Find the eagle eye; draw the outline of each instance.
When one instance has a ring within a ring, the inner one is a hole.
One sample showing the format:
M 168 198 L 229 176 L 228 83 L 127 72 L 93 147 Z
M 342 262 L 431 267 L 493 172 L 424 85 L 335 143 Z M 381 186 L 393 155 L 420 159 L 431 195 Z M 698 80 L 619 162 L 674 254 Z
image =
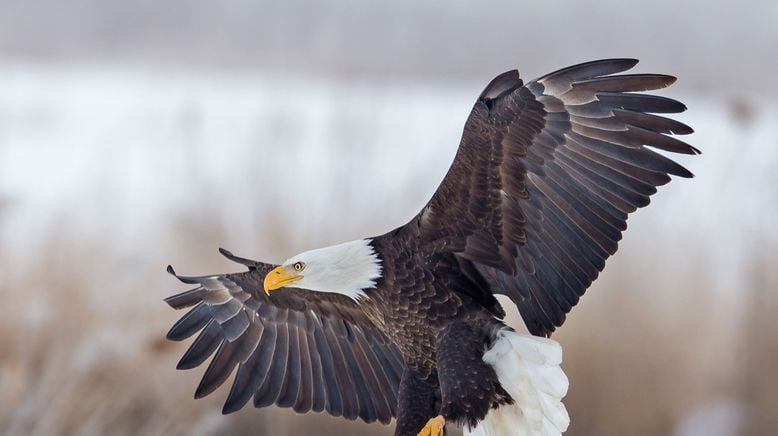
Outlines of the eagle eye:
M 304 266 L 305 266 L 304 263 L 300 262 L 297 262 L 293 264 L 293 268 L 295 271 L 299 271 L 303 270 Z

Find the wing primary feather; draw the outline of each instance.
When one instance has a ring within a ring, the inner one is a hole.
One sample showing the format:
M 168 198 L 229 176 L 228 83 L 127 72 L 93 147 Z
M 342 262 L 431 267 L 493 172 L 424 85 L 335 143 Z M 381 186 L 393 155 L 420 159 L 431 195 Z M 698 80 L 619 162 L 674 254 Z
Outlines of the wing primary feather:
M 314 392 L 319 386 L 314 384 L 311 354 L 316 352 L 314 348 L 313 351 L 308 341 L 308 335 L 305 329 L 299 328 L 297 330 L 300 361 L 300 390 L 296 400 L 292 407 L 295 412 L 300 413 L 304 413 L 309 411 L 313 408 L 314 396 Z
M 626 221 L 627 215 L 616 208 L 604 198 L 596 193 L 587 193 L 584 186 L 576 179 L 565 173 L 556 161 L 548 164 L 549 174 L 553 176 L 555 181 L 561 185 L 580 201 L 586 203 L 589 208 L 604 220 L 608 221 L 613 227 L 621 231 L 626 230 Z
M 542 84 L 549 93 L 558 94 L 566 91 L 573 82 L 611 74 L 619 73 L 631 69 L 638 63 L 637 59 L 622 58 L 624 59 L 606 59 L 587 62 L 560 69 L 539 78 L 534 81 Z
M 403 362 L 395 356 L 392 356 L 392 350 L 385 347 L 380 344 L 374 342 L 371 347 L 376 356 L 381 364 L 380 366 L 389 383 L 386 386 L 390 387 L 391 398 L 389 398 L 390 405 L 394 408 L 397 402 L 399 386 L 401 378 L 401 376 L 395 368 L 399 369 L 403 368 Z
M 223 341 L 219 347 L 216 353 L 205 372 L 195 392 L 195 399 L 202 398 L 211 393 L 226 381 L 238 362 L 233 358 L 233 354 L 239 342 L 231 342 Z
M 688 170 L 679 164 L 657 153 L 645 148 L 632 149 L 620 146 L 610 143 L 581 135 L 575 132 L 569 132 L 569 138 L 579 146 L 587 148 L 592 151 L 623 162 L 648 170 L 688 178 L 693 176 Z
M 538 240 L 542 237 L 550 237 L 547 235 L 553 232 L 558 238 L 562 238 L 568 243 L 575 247 L 577 252 L 595 268 L 600 269 L 605 266 L 603 259 L 607 256 L 607 252 L 602 249 L 598 244 L 590 244 L 584 237 L 582 230 L 576 226 L 571 226 L 567 221 L 562 219 L 554 213 L 546 215 L 548 227 L 547 233 L 537 235 Z M 536 257 L 537 258 L 543 257 L 540 251 Z M 537 276 L 537 271 L 533 274 Z
M 332 354 L 332 359 L 334 366 L 334 374 L 338 381 L 338 384 L 341 389 L 341 398 L 343 402 L 343 417 L 349 420 L 355 420 L 359 415 L 359 403 L 357 397 L 351 393 L 357 392 L 350 375 L 351 371 L 340 347 L 338 339 L 331 328 L 325 328 L 325 336 Z
M 314 331 L 306 332 L 308 346 L 310 349 L 310 360 L 313 391 L 313 395 L 311 409 L 316 412 L 320 412 L 324 410 L 327 404 L 327 386 L 324 380 L 321 358 Z
M 609 215 L 600 209 L 597 204 L 585 196 L 581 197 L 576 195 L 575 190 L 566 178 L 557 178 L 552 176 L 545 179 L 547 187 L 551 190 L 559 197 L 559 201 L 565 203 L 574 211 L 579 215 L 579 219 L 583 218 L 583 222 L 588 223 L 587 227 L 590 227 L 611 240 L 621 240 L 621 231 L 625 228 L 625 224 L 617 221 L 611 220 Z M 550 174 L 555 171 L 555 167 L 549 164 Z
M 260 386 L 265 380 L 272 361 L 275 348 L 276 336 L 276 325 L 266 325 L 262 330 L 262 334 L 258 344 L 253 354 L 243 363 L 239 367 L 223 409 L 223 414 L 231 413 L 241 409 L 256 392 Z
M 606 166 L 625 175 L 655 187 L 668 183 L 671 179 L 667 174 L 646 169 L 629 164 L 592 151 L 584 147 L 578 146 L 575 142 L 570 142 L 566 148 L 559 153 L 574 153 L 598 164 Z M 626 217 L 619 219 L 620 222 L 626 222 Z
M 232 261 L 243 265 L 247 267 L 251 270 L 255 270 L 263 267 L 264 264 L 253 260 L 240 257 L 235 255 L 231 252 L 223 248 L 219 248 L 219 253 L 228 259 Z
M 206 291 L 202 286 L 182 293 L 180 293 L 164 299 L 165 302 L 171 307 L 178 310 L 179 309 L 190 307 L 202 301 L 203 295 Z
M 375 421 L 375 412 L 371 396 L 367 388 L 367 382 L 362 371 L 362 368 L 358 362 L 354 352 L 354 342 L 349 340 L 344 337 L 340 337 L 339 340 L 344 357 L 352 375 L 351 379 L 355 388 L 355 396 L 358 401 L 358 416 L 363 420 L 368 423 Z
M 589 285 L 587 276 L 584 271 L 574 272 L 573 269 L 576 263 L 563 262 L 562 256 L 567 257 L 566 253 L 556 251 L 559 247 L 555 239 L 548 238 L 541 240 L 537 240 L 541 250 L 548 256 L 544 259 L 549 262 L 563 285 L 557 287 L 558 292 L 552 293 L 553 297 L 557 304 L 564 312 L 568 312 L 578 301 L 579 297 L 577 293 L 570 290 L 579 289 L 584 289 Z M 557 297 L 560 293 L 562 298 Z
M 572 83 L 572 89 L 564 94 L 558 94 L 564 101 L 569 93 L 590 93 L 593 95 L 600 92 L 637 92 L 661 89 L 670 85 L 677 80 L 675 77 L 661 74 L 627 74 L 623 75 L 612 75 L 581 80 Z
M 212 320 L 207 325 L 181 358 L 176 368 L 180 370 L 194 368 L 202 364 L 206 359 L 212 355 L 223 341 L 223 336 L 218 323 Z
M 354 354 L 362 369 L 368 391 L 375 410 L 375 418 L 384 423 L 388 423 L 391 419 L 392 415 L 389 400 L 385 391 L 389 382 L 384 378 L 383 372 L 379 370 L 380 364 L 362 335 L 358 335 L 353 343 Z
M 287 408 L 292 406 L 296 403 L 300 393 L 301 369 L 300 346 L 296 328 L 289 327 L 289 356 L 284 379 L 284 383 L 280 390 L 279 396 L 276 403 L 279 407 Z
M 181 341 L 190 337 L 202 329 L 211 320 L 210 313 L 211 315 L 210 307 L 204 303 L 199 303 L 173 325 L 167 334 L 167 339 L 175 341 Z
M 658 133 L 680 135 L 692 134 L 694 131 L 690 126 L 672 119 L 652 114 L 621 109 L 613 109 L 614 119 L 622 123 L 654 131 Z
M 243 334 L 241 339 L 238 344 L 238 347 L 235 353 L 235 357 L 238 362 L 244 362 L 256 351 L 264 329 L 264 327 L 258 320 L 253 320 L 246 329 Z
M 279 324 L 277 327 L 275 347 L 271 364 L 266 377 L 262 384 L 254 396 L 254 407 L 265 407 L 275 403 L 279 396 L 287 374 L 287 364 L 289 356 L 289 327 L 285 324 Z
M 584 154 L 566 150 L 560 150 L 559 155 L 569 160 L 577 163 L 580 167 L 585 168 L 601 177 L 606 179 L 620 187 L 620 191 L 636 193 L 647 197 L 653 195 L 657 189 L 655 185 L 644 181 L 632 174 L 627 174 L 617 170 L 610 166 L 602 163 L 598 160 L 592 159 Z
M 244 310 L 240 310 L 237 314 L 223 323 L 221 325 L 223 331 L 226 339 L 231 342 L 236 340 L 248 330 L 250 326 L 250 322 L 247 314 Z
M 612 109 L 620 109 L 651 113 L 679 113 L 684 111 L 688 108 L 681 102 L 665 97 L 649 94 L 598 92 L 597 97 L 598 101 L 590 104 L 604 108 Z
M 645 194 L 638 193 L 617 183 L 602 175 L 582 165 L 575 160 L 561 153 L 557 158 L 560 163 L 569 168 L 574 168 L 579 175 L 587 179 L 591 182 L 588 186 L 595 185 L 600 186 L 603 192 L 607 192 L 611 195 L 610 202 L 626 212 L 632 212 L 640 207 L 646 206 L 649 202 L 649 197 Z M 618 199 L 618 201 L 613 200 Z
M 207 297 L 205 301 L 210 304 L 209 305 L 211 313 L 210 315 L 221 324 L 225 323 L 229 320 L 236 316 L 241 312 L 243 307 L 241 303 L 227 294 L 227 299 L 223 302 L 221 302 L 221 298 L 213 301 L 220 301 L 216 303 L 209 303 Z M 217 291 L 208 294 L 221 293 Z
M 338 376 L 339 372 L 336 368 L 331 348 L 325 334 L 323 324 L 318 324 L 315 329 L 314 333 L 317 349 L 319 353 L 322 370 L 322 377 L 325 384 L 327 397 L 326 408 L 327 412 L 333 416 L 342 416 L 344 404 L 341 394 L 341 383 Z
M 561 216 L 565 217 L 565 221 L 577 227 L 590 239 L 604 250 L 609 253 L 615 252 L 616 246 L 615 242 L 621 238 L 620 232 L 615 229 L 611 229 L 606 233 L 603 228 L 599 228 L 594 225 L 577 210 L 566 201 L 562 193 L 552 188 L 548 183 L 550 179 L 533 178 L 533 183 L 554 205 Z
M 174 276 L 175 277 L 180 281 L 187 284 L 198 284 L 200 283 L 197 277 L 193 277 L 181 276 L 177 274 L 172 266 L 173 265 L 168 265 L 166 269 L 167 273 Z

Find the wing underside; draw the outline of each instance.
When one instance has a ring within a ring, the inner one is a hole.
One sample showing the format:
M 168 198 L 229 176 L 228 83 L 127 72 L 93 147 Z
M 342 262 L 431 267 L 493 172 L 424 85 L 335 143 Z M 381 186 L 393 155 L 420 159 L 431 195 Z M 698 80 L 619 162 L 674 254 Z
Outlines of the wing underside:
M 266 296 L 262 290 L 262 278 L 273 266 L 235 257 L 228 252 L 223 254 L 249 266 L 249 271 L 242 273 L 197 277 L 176 276 L 182 281 L 197 287 L 164 300 L 174 309 L 190 309 L 169 331 L 168 338 L 177 342 L 198 335 L 178 364 L 178 369 L 190 369 L 201 365 L 211 358 L 195 394 L 196 399 L 210 394 L 226 381 L 232 373 L 236 373 L 223 410 L 224 414 L 237 411 L 251 399 L 256 407 L 275 405 L 290 408 L 299 413 L 324 411 L 334 416 L 387 423 L 396 415 L 397 396 L 403 364 L 399 351 L 361 313 L 351 300 L 337 295 L 315 295 L 305 290 L 289 289 L 277 295 Z

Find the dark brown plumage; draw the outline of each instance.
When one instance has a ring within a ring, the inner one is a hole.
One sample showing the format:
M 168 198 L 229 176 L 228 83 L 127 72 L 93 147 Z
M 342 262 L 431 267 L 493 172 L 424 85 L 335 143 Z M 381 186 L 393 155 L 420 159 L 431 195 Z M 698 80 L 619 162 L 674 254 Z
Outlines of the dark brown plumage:
M 699 151 L 670 135 L 692 133 L 687 125 L 652 113 L 677 113 L 686 109 L 680 102 L 640 92 L 666 87 L 676 80 L 670 76 L 651 74 L 617 75 L 638 63 L 630 58 L 589 62 L 560 70 L 523 85 L 517 70 L 497 76 L 480 95 L 468 119 L 454 163 L 430 202 L 410 223 L 368 241 L 380 261 L 381 277 L 356 301 L 344 295 L 287 287 L 266 296 L 261 283 L 274 266 L 223 254 L 249 268 L 248 272 L 216 276 L 178 278 L 199 287 L 166 300 L 173 308 L 193 307 L 167 334 L 172 340 L 182 340 L 201 332 L 179 363 L 179 368 L 195 368 L 215 353 L 196 393 L 196 398 L 209 394 L 239 368 L 223 412 L 239 410 L 252 396 L 257 407 L 275 404 L 301 412 L 325 410 L 335 416 L 387 423 L 397 416 L 397 434 L 414 434 L 439 412 L 446 420 L 475 427 L 491 409 L 514 402 L 483 355 L 498 339 L 504 313 L 494 294 L 506 294 L 517 306 L 532 335 L 547 336 L 564 322 L 565 317 L 604 267 L 605 260 L 616 251 L 629 213 L 649 203 L 649 197 L 672 176 L 692 177 L 686 169 L 650 148 L 691 155 Z
M 209 394 L 225 381 L 237 366 L 236 377 L 223 409 L 224 414 L 238 411 L 251 397 L 257 407 L 275 404 L 291 408 L 300 413 L 326 410 L 329 414 L 354 420 L 359 417 L 367 422 L 380 421 L 386 423 L 396 414 L 397 393 L 403 366 L 401 356 L 385 335 L 369 322 L 353 301 L 341 295 L 313 293 L 297 290 L 267 296 L 262 291 L 262 280 L 272 265 L 239 259 L 223 249 L 223 254 L 248 266 L 248 272 L 217 276 L 191 277 L 177 276 L 182 282 L 199 285 L 196 289 L 165 299 L 171 307 L 178 309 L 192 307 L 170 330 L 167 338 L 177 341 L 185 340 L 200 331 L 199 335 L 178 363 L 177 369 L 194 369 L 216 352 L 195 393 L 197 399 Z M 365 390 L 357 391 L 355 383 L 358 379 Z

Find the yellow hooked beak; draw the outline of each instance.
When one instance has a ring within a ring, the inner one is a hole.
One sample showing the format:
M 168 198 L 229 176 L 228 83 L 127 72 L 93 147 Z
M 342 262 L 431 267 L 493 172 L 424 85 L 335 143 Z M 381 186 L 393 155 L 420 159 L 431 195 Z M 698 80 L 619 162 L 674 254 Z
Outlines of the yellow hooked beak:
M 282 266 L 278 266 L 266 275 L 264 281 L 264 289 L 266 294 L 269 295 L 270 291 L 280 288 L 304 278 L 302 275 L 291 275 L 287 274 L 286 269 Z

